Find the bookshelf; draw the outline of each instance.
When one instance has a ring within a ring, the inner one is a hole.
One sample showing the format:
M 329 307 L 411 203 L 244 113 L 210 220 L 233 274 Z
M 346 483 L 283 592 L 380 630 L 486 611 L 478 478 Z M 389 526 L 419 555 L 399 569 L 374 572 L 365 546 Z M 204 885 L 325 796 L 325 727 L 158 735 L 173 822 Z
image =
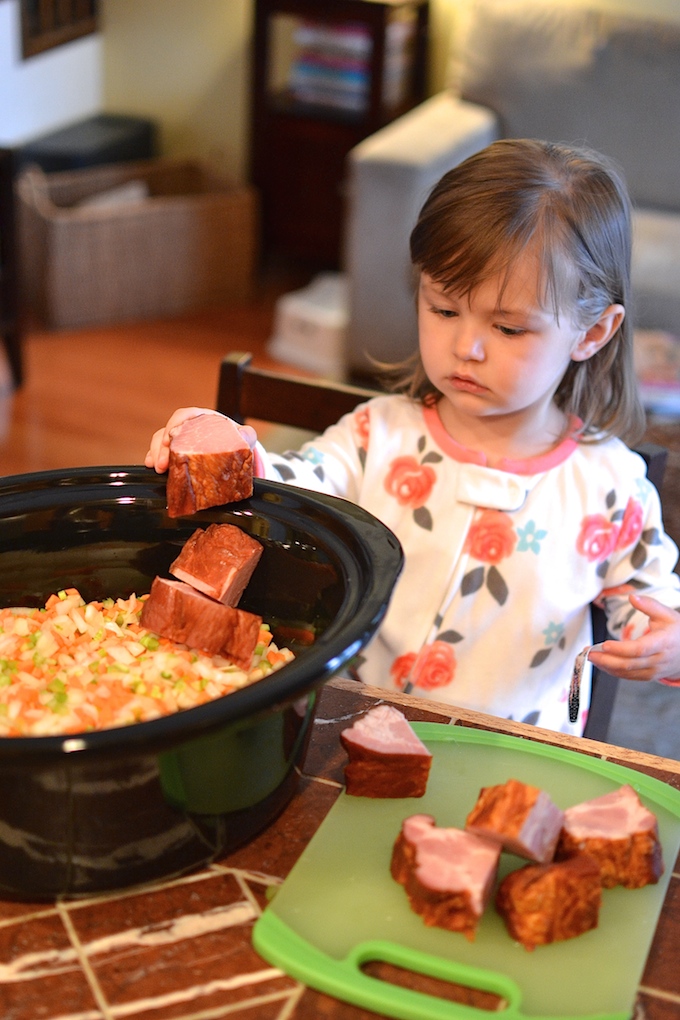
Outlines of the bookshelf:
M 262 203 L 262 246 L 265 257 L 272 254 L 297 259 L 325 268 L 337 268 L 341 261 L 345 156 L 353 146 L 424 99 L 428 16 L 428 0 L 283 0 L 256 0 L 251 102 L 251 181 L 259 190 Z

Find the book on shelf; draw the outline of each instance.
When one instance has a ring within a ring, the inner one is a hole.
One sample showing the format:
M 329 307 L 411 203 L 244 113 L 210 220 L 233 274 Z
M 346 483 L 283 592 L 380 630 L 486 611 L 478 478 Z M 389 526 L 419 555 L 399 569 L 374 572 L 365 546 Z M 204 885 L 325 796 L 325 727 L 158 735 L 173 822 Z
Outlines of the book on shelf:
M 373 42 L 368 25 L 353 22 L 333 24 L 300 20 L 293 31 L 293 54 L 288 77 L 288 87 L 293 100 L 304 104 L 345 110 L 357 113 L 365 112 L 370 100 Z M 386 28 L 382 91 L 384 104 L 387 109 L 396 109 L 407 95 L 412 67 L 416 22 L 411 18 L 392 18 Z
M 370 60 L 372 49 L 372 40 L 367 26 L 351 23 L 331 25 L 302 20 L 293 33 L 295 55 L 291 64 L 288 84 L 293 99 L 303 104 L 361 113 L 367 109 L 370 91 Z
M 366 25 L 351 22 L 329 25 L 325 23 L 303 20 L 295 28 L 293 42 L 302 50 L 330 54 L 359 57 L 369 63 L 372 51 L 372 40 L 370 31 Z

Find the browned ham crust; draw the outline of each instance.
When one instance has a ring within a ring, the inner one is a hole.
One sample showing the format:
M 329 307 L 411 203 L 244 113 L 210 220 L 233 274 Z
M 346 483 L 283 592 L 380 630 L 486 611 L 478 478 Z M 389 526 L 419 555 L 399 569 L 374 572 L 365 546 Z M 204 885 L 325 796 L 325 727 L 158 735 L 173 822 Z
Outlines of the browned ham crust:
M 394 845 L 391 861 L 391 874 L 395 880 L 404 886 L 411 908 L 422 917 L 424 924 L 462 933 L 470 942 L 474 940 L 478 924 L 491 895 L 497 873 L 501 846 L 456 828 L 437 828 L 431 816 L 422 814 L 406 818 Z
M 465 827 L 469 831 L 500 842 L 505 850 L 539 863 L 552 861 L 562 825 L 563 813 L 553 802 L 548 794 L 538 788 L 523 783 L 515 779 L 509 779 L 506 783 L 483 788 L 474 807 L 467 817 Z
M 545 864 L 529 864 L 509 873 L 500 884 L 496 896 L 496 908 L 503 919 L 512 938 L 522 943 L 530 951 L 537 946 L 573 938 L 598 926 L 601 898 L 600 872 L 597 862 L 586 854 L 580 854 L 567 860 Z
M 340 740 L 348 755 L 349 761 L 344 770 L 347 793 L 351 795 L 378 798 L 422 797 L 425 792 L 433 756 L 416 734 L 403 714 L 391 705 L 383 704 L 373 708 L 340 734 Z
M 567 809 L 556 852 L 559 859 L 584 851 L 596 859 L 600 867 L 602 883 L 605 888 L 621 885 L 627 888 L 638 888 L 657 882 L 664 870 L 656 816 L 642 804 L 637 794 L 630 785 L 624 784 L 619 789 Z
M 253 490 L 253 459 L 252 452 L 235 425 L 228 419 L 216 414 L 205 414 L 187 420 L 178 428 L 171 441 L 169 451 L 169 463 L 166 487 L 168 514 L 172 518 L 195 513 L 200 510 L 251 497 Z
M 157 577 L 153 581 L 148 599 L 144 603 L 140 620 L 142 626 L 159 635 L 212 655 L 221 655 L 247 672 L 250 668 L 262 621 L 260 617 L 236 608 L 226 606 L 202 594 L 184 582 Z
M 184 544 L 180 553 L 170 566 L 170 572 L 176 577 L 214 599 L 230 606 L 237 605 L 261 556 L 264 547 L 235 524 L 210 524 L 207 529 L 197 529 Z

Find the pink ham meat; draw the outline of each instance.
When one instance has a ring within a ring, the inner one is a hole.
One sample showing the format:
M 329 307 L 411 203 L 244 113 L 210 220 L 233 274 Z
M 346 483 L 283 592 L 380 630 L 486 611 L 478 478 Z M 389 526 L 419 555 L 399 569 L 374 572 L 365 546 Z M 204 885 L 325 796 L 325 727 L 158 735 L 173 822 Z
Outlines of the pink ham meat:
M 209 655 L 220 655 L 245 671 L 250 669 L 262 619 L 256 615 L 216 602 L 184 582 L 157 577 L 153 581 L 148 599 L 144 603 L 140 620 L 143 627 L 161 636 L 204 652 Z
M 465 829 L 485 838 L 498 840 L 505 850 L 535 862 L 545 863 L 553 859 L 563 820 L 564 814 L 552 801 L 548 794 L 537 788 L 510 778 L 506 783 L 482 789 L 475 805 L 466 820 Z
M 238 527 L 228 524 L 212 524 L 206 529 L 197 529 L 184 545 L 178 556 L 170 566 L 170 572 L 177 578 L 187 583 L 212 598 L 228 606 L 237 605 L 262 554 L 262 545 Z
M 199 510 L 248 498 L 253 492 L 253 454 L 234 423 L 219 415 L 205 414 L 187 420 L 178 429 L 171 441 L 169 451 L 169 464 L 166 488 L 168 515 L 173 518 L 194 513 Z
M 600 866 L 602 885 L 606 888 L 622 885 L 627 888 L 639 888 L 658 881 L 664 870 L 656 816 L 642 804 L 635 790 L 627 783 L 616 790 L 567 809 L 555 856 L 561 859 L 583 851 L 595 858 Z
M 417 814 L 405 819 L 393 848 L 391 863 L 391 876 L 404 887 L 412 909 L 422 916 L 425 924 L 460 932 L 470 941 L 474 940 L 478 924 L 490 898 L 496 878 L 501 850 L 500 845 L 456 828 L 437 828 L 432 817 L 425 814 Z
M 346 791 L 349 795 L 380 798 L 422 797 L 425 791 L 433 756 L 414 732 L 405 716 L 395 707 L 384 704 L 373 708 L 340 734 L 340 740 L 348 755 L 349 761 L 345 768 Z

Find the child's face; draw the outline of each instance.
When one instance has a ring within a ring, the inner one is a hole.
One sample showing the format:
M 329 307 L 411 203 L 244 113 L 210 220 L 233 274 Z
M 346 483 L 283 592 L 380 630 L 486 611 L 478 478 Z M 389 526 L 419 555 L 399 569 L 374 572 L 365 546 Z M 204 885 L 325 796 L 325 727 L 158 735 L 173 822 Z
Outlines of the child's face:
M 553 311 L 542 306 L 538 293 L 539 272 L 534 258 L 527 256 L 517 260 L 509 274 L 492 278 L 482 283 L 468 296 L 447 292 L 429 276 L 421 274 L 418 301 L 419 339 L 421 356 L 427 376 L 444 396 L 439 410 L 445 426 L 472 424 L 474 419 L 486 418 L 489 426 L 502 418 L 506 436 L 514 428 L 536 430 L 536 438 L 541 439 L 541 431 L 554 429 L 556 418 L 553 396 L 573 356 L 580 360 L 579 351 L 586 333 L 578 328 L 569 312 L 561 313 L 558 321 Z

